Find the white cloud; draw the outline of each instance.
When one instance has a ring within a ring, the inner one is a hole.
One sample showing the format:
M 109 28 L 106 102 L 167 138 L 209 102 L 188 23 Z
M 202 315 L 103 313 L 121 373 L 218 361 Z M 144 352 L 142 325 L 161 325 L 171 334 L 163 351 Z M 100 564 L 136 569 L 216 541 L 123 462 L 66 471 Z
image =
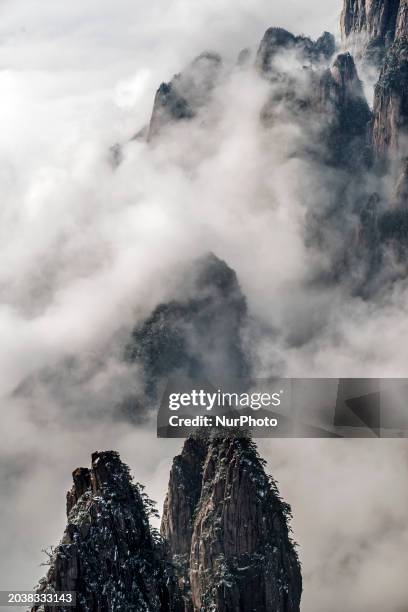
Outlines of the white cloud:
M 131 325 L 151 311 L 158 302 L 173 296 L 182 264 L 211 249 L 237 271 L 254 318 L 267 328 L 277 330 L 272 340 L 265 334 L 256 348 L 260 372 L 279 364 L 287 375 L 315 376 L 404 375 L 407 339 L 404 285 L 377 304 L 351 298 L 344 288 L 307 290 L 308 274 L 316 265 L 315 256 L 305 249 L 303 231 L 306 205 L 324 205 L 333 177 L 321 177 L 320 169 L 288 155 L 306 137 L 301 127 L 285 122 L 266 133 L 259 127 L 259 113 L 268 95 L 268 87 L 254 72 L 234 70 L 224 81 L 202 121 L 178 127 L 153 148 L 139 141 L 126 144 L 123 164 L 115 170 L 109 161 L 109 147 L 116 142 L 126 142 L 148 121 L 156 86 L 169 78 L 205 48 L 221 51 L 229 67 L 244 46 L 256 48 L 266 27 L 276 24 L 315 35 L 338 26 L 339 0 L 275 3 L 270 2 L 163 0 L 149 4 L 127 0 L 94 0 L 57 3 L 51 0 L 8 0 L 2 2 L 0 25 L 0 113 L 3 119 L 0 143 L 0 183 L 3 191 L 0 215 L 0 392 L 3 396 L 2 491 L 2 531 L 0 561 L 3 588 L 29 588 L 41 574 L 39 549 L 57 540 L 64 524 L 64 497 L 73 467 L 88 464 L 91 451 L 108 447 L 118 449 L 154 498 L 163 499 L 171 458 L 178 444 L 153 440 L 151 430 L 137 429 L 104 418 L 121 385 L 131 384 L 116 360 Z M 391 529 L 372 545 L 380 526 L 377 509 L 390 525 L 400 524 L 407 493 L 404 443 L 377 442 L 377 448 L 351 440 L 342 447 L 332 442 L 262 445 L 284 494 L 294 505 L 296 538 L 300 541 L 306 581 L 304 612 L 345 609 L 398 612 L 402 596 L 406 530 L 399 539 Z M 73 354 L 90 370 L 97 355 L 103 363 L 97 378 L 90 376 L 68 388 L 61 375 L 60 396 L 41 384 L 29 401 L 10 397 L 10 392 L 30 375 L 48 366 L 56 374 L 63 359 Z M 381 566 L 394 555 L 395 575 L 379 577 Z M 354 581 L 350 571 L 355 553 L 361 565 Z M 375 548 L 360 552 L 359 534 Z M 309 342 L 295 344 L 288 336 L 308 338 Z M 385 599 L 388 577 L 395 588 Z M 94 415 L 100 403 L 100 419 L 90 420 Z M 331 601 L 341 596 L 337 609 Z

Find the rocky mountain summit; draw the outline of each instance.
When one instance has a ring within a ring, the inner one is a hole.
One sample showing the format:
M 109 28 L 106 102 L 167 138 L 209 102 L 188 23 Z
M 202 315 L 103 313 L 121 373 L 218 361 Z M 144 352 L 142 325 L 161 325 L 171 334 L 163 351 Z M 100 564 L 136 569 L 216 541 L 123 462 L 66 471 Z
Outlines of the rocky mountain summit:
M 196 58 L 180 73 L 174 76 L 170 82 L 161 84 L 156 94 L 151 118 L 147 135 L 149 141 L 159 135 L 162 129 L 173 121 L 188 120 L 194 118 L 202 107 L 207 103 L 220 75 L 222 64 L 222 58 L 215 53 L 204 52 Z
M 328 32 L 324 32 L 316 41 L 304 36 L 296 36 L 283 28 L 271 27 L 265 33 L 258 50 L 256 58 L 256 65 L 262 72 L 267 73 L 271 70 L 274 57 L 280 52 L 285 51 L 293 51 L 313 63 L 330 59 L 335 52 L 335 40 L 333 35 Z
M 343 49 L 339 52 L 333 35 L 325 31 L 316 41 L 275 26 L 266 30 L 253 59 L 249 49 L 242 50 L 236 66 L 230 66 L 215 52 L 204 52 L 170 81 L 161 85 L 156 94 L 147 137 L 148 141 L 156 141 L 169 128 L 176 130 L 180 123 L 197 121 L 210 132 L 215 127 L 220 105 L 211 106 L 215 91 L 222 87 L 236 70 L 254 71 L 268 86 L 269 91 L 259 117 L 261 126 L 272 134 L 275 126 L 291 126 L 299 136 L 288 148 L 288 158 L 301 160 L 319 173 L 319 189 L 328 194 L 326 201 L 308 209 L 306 215 L 305 242 L 324 251 L 332 271 L 328 276 L 333 280 L 346 278 L 352 291 L 359 293 L 363 286 L 382 286 L 371 281 L 381 273 L 383 262 L 393 260 L 396 254 L 400 264 L 401 242 L 408 242 L 401 225 L 401 213 L 407 206 L 405 195 L 408 191 L 406 167 L 408 135 L 408 0 L 344 0 L 341 21 Z M 361 78 L 368 64 L 374 65 L 378 75 L 371 109 Z M 368 208 L 376 231 L 365 232 Z
M 142 486 L 133 483 L 127 468 L 114 451 L 97 452 L 92 455 L 91 469 L 79 468 L 73 472 L 74 485 L 67 495 L 67 526 L 60 544 L 52 552 L 49 571 L 36 590 L 41 593 L 48 589 L 77 591 L 77 601 L 75 609 L 79 612 L 268 612 L 299 612 L 302 583 L 298 558 L 289 529 L 290 507 L 281 500 L 275 482 L 265 474 L 263 463 L 250 439 L 191 439 L 186 440 L 182 453 L 174 459 L 162 520 L 161 537 L 148 525 L 153 503 L 144 495 Z M 74 608 L 35 606 L 31 612 L 65 612 Z
M 211 253 L 193 263 L 187 273 L 189 277 L 185 291 L 186 298 L 159 304 L 148 318 L 134 329 L 126 351 L 126 359 L 131 362 L 140 364 L 143 369 L 147 393 L 154 398 L 157 385 L 162 379 L 174 375 L 185 376 L 211 380 L 220 375 L 230 378 L 239 378 L 248 375 L 249 367 L 242 345 L 242 331 L 245 325 L 247 314 L 247 306 L 235 272 L 223 261 Z
M 177 612 L 181 610 L 177 584 L 170 568 L 164 560 L 163 545 L 151 530 L 149 520 L 152 507 L 141 486 L 132 482 L 127 466 L 123 464 L 115 451 L 93 452 L 91 469 L 79 468 L 73 472 L 73 486 L 67 495 L 67 526 L 61 541 L 50 556 L 50 567 L 46 576 L 41 582 L 37 591 L 41 593 L 50 588 L 59 591 L 75 591 L 77 599 L 75 610 L 86 612 L 108 611 Z M 47 612 L 63 612 L 74 609 L 58 606 L 34 606 L 33 612 L 40 610 Z
M 274 481 L 266 476 L 263 462 L 259 457 L 254 444 L 248 439 L 187 440 L 181 455 L 174 459 L 162 520 L 161 533 L 168 540 L 176 572 L 185 602 L 185 612 L 211 611 L 224 612 L 278 612 L 299 610 L 302 584 L 299 562 L 288 528 L 289 507 L 280 498 Z

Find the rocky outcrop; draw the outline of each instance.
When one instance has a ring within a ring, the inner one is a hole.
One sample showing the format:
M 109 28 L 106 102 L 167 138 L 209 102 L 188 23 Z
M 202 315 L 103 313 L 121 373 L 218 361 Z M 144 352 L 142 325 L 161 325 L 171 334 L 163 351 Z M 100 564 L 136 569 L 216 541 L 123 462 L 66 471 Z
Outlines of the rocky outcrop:
M 152 503 L 146 498 L 140 485 L 133 484 L 127 466 L 123 464 L 115 451 L 93 452 L 91 469 L 79 468 L 73 472 L 74 485 L 67 495 L 67 512 L 68 524 L 60 544 L 55 548 L 50 559 L 50 567 L 46 577 L 39 583 L 38 593 L 51 588 L 58 591 L 75 591 L 77 599 L 76 610 L 80 612 L 126 612 L 130 610 L 137 612 L 180 612 L 180 601 L 176 582 L 165 562 L 163 545 L 151 531 L 149 524 L 149 515 Z M 48 612 L 64 612 L 73 608 L 36 607 L 32 611 L 41 610 Z
M 196 262 L 190 271 L 191 283 L 186 291 L 193 296 L 189 299 L 168 302 L 158 305 L 149 318 L 136 328 L 132 334 L 132 339 L 126 351 L 126 357 L 129 362 L 139 363 L 144 371 L 147 393 L 154 396 L 156 387 L 159 381 L 172 375 L 180 375 L 204 379 L 218 380 L 218 376 L 232 378 L 248 375 L 248 366 L 242 345 L 241 334 L 247 315 L 246 301 L 241 291 L 235 272 L 224 262 L 211 254 Z
M 408 92 L 407 88 L 408 76 L 408 0 L 345 0 L 341 20 L 342 37 L 346 43 L 358 41 L 366 56 L 374 58 L 380 69 L 380 76 L 375 88 L 372 136 L 373 149 L 377 159 L 384 161 L 388 157 L 398 155 L 401 139 L 406 131 L 408 119 Z
M 317 157 L 323 163 L 339 167 L 359 168 L 369 158 L 369 128 L 371 114 L 353 58 L 349 53 L 339 54 L 330 67 L 325 67 L 335 51 L 335 41 L 331 34 L 326 32 L 315 42 L 302 36 L 295 36 L 282 28 L 271 28 L 266 31 L 257 54 L 257 66 L 263 76 L 270 80 L 272 85 L 270 96 L 261 113 L 261 120 L 265 126 L 273 126 L 277 123 L 290 121 L 298 124 L 307 143 L 303 152 L 304 143 L 300 143 L 294 154 L 298 156 L 305 154 L 307 158 Z M 301 61 L 287 69 L 273 61 L 279 54 L 287 51 L 296 53 Z M 304 65 L 305 60 L 309 60 L 309 65 Z M 320 134 L 315 133 L 320 127 Z
M 299 612 L 302 584 L 299 561 L 290 534 L 290 507 L 281 500 L 275 482 L 265 474 L 263 462 L 250 438 L 188 438 L 181 454 L 174 459 L 162 517 L 161 536 L 152 531 L 148 522 L 153 506 L 140 485 L 133 483 L 127 467 L 115 451 L 93 452 L 91 469 L 79 468 L 73 472 L 74 483 L 67 496 L 67 526 L 60 544 L 51 552 L 49 572 L 36 589 L 38 593 L 53 591 L 76 591 L 76 612 L 255 612 Z M 35 605 L 31 612 L 67 612 L 73 608 Z
M 404 209 L 408 210 L 408 158 L 405 158 L 401 168 L 400 174 L 398 178 L 392 202 L 393 207 Z
M 353 34 L 365 34 L 370 40 L 379 37 L 388 39 L 390 43 L 394 40 L 397 14 L 400 0 L 345 0 L 341 16 L 341 30 L 342 34 L 345 38 L 349 37 Z
M 222 65 L 221 57 L 215 53 L 203 53 L 187 66 L 183 72 L 175 75 L 169 83 L 162 83 L 157 91 L 154 102 L 152 114 L 148 131 L 148 140 L 152 140 L 156 136 L 168 125 L 181 120 L 189 120 L 195 117 L 199 111 L 208 101 L 217 82 Z
M 332 67 L 323 74 L 316 89 L 317 97 L 314 105 L 329 118 L 327 125 L 324 129 L 323 140 L 326 144 L 329 160 L 332 165 L 352 167 L 354 173 L 364 163 L 368 161 L 369 153 L 369 126 L 371 118 L 371 113 L 363 91 L 362 83 L 359 78 L 353 58 L 349 53 L 338 55 Z
M 393 42 L 395 38 L 400 5 L 406 2 L 399 0 L 345 0 L 341 16 L 341 30 L 343 42 L 347 45 L 351 45 L 356 52 L 379 65 L 383 59 L 385 51 Z
M 307 90 L 302 89 L 303 97 L 299 97 L 294 89 L 286 105 L 292 108 L 306 134 L 310 124 L 310 142 L 313 137 L 313 130 L 317 124 L 320 128 L 319 139 L 319 152 L 320 162 L 332 166 L 351 169 L 354 173 L 366 165 L 370 157 L 369 148 L 369 133 L 371 114 L 353 58 L 350 53 L 337 55 L 332 67 L 322 70 L 310 71 Z M 306 155 L 310 158 L 311 146 L 306 151 Z
M 168 539 L 185 601 L 185 612 L 206 612 L 212 610 L 219 612 L 248 612 L 252 610 L 259 612 L 294 612 L 299 610 L 302 585 L 299 563 L 290 535 L 288 524 L 290 509 L 280 498 L 274 481 L 266 476 L 263 462 L 259 457 L 253 443 L 248 439 L 188 440 L 181 455 L 174 462 L 164 509 L 161 532 Z M 186 517 L 180 522 L 179 516 Z
M 402 144 L 406 147 L 406 143 L 401 141 L 407 138 L 408 120 L 408 38 L 406 37 L 395 42 L 390 48 L 387 53 L 378 83 L 375 88 L 373 131 L 373 148 L 378 159 L 383 160 L 390 156 L 396 157 L 400 154 Z
M 282 28 L 271 27 L 265 33 L 257 53 L 256 62 L 257 67 L 265 74 L 271 71 L 273 67 L 273 61 L 278 52 L 291 50 L 297 53 L 302 57 L 312 62 L 317 62 L 330 59 L 335 51 L 335 40 L 333 35 L 325 31 L 317 41 L 312 41 L 310 38 L 302 36 L 296 36 Z
M 396 29 L 395 36 L 395 40 L 401 40 L 408 36 L 408 0 L 400 0 L 399 10 L 398 11 Z
M 345 0 L 341 20 L 343 40 L 348 44 L 355 42 L 354 46 L 363 51 L 366 58 L 375 60 L 380 70 L 379 78 L 375 87 L 371 133 L 371 143 L 373 155 L 377 167 L 380 172 L 389 171 L 401 175 L 394 194 L 390 193 L 388 197 L 389 203 L 394 208 L 403 205 L 404 195 L 402 195 L 405 175 L 404 165 L 398 167 L 407 154 L 408 128 L 408 0 Z M 386 227 L 390 225 L 387 220 Z
M 188 438 L 185 443 L 181 454 L 174 458 L 170 476 L 170 483 L 164 504 L 161 528 L 162 535 L 168 542 L 173 562 L 179 581 L 179 587 L 184 599 L 185 612 L 193 612 L 190 583 L 190 555 L 195 513 L 202 492 L 202 471 L 207 452 L 207 445 L 202 439 Z

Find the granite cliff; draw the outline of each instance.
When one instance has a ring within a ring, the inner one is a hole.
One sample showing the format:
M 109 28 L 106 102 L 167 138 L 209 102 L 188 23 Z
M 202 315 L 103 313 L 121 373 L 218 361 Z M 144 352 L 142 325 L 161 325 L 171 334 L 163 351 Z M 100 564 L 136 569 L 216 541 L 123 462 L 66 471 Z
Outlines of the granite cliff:
M 408 0 L 345 0 L 341 18 L 341 31 L 344 44 L 354 49 L 357 54 L 363 54 L 366 60 L 376 64 L 380 72 L 378 81 L 375 87 L 372 138 L 373 149 L 377 157 L 383 160 L 391 155 L 396 157 L 403 145 L 401 141 L 406 135 L 408 116 L 407 85 L 408 67 Z
M 37 590 L 40 593 L 49 588 L 59 591 L 75 591 L 77 599 L 75 610 L 83 612 L 121 611 L 154 612 L 178 612 L 182 610 L 176 581 L 169 566 L 165 562 L 164 545 L 151 530 L 149 524 L 149 515 L 152 510 L 151 503 L 144 494 L 141 486 L 132 482 L 127 466 L 123 464 L 116 451 L 93 452 L 91 469 L 79 468 L 73 472 L 73 486 L 67 495 L 67 526 L 61 541 L 50 556 L 50 566 L 46 577 L 41 581 Z M 61 612 L 74 609 L 58 606 L 35 606 L 32 611 Z
M 222 612 L 292 612 L 299 610 L 302 585 L 299 561 L 291 539 L 288 524 L 291 509 L 280 498 L 274 481 L 266 476 L 263 462 L 259 457 L 254 444 L 248 439 L 215 439 L 206 440 L 187 440 L 181 455 L 174 459 L 162 520 L 161 533 L 169 541 L 175 569 L 185 601 L 185 612 L 217 611 Z M 185 518 L 180 524 L 180 516 Z
M 382 61 L 387 48 L 393 43 L 396 35 L 398 18 L 400 6 L 400 0 L 345 0 L 341 16 L 341 31 L 343 42 L 353 46 L 358 54 L 365 56 L 365 58 L 378 64 Z
M 36 590 L 41 593 L 49 589 L 77 592 L 77 612 L 272 612 L 298 612 L 302 588 L 300 566 L 289 528 L 290 508 L 280 499 L 275 482 L 265 474 L 263 463 L 250 439 L 198 439 L 188 438 L 181 454 L 174 459 L 163 515 L 160 537 L 148 524 L 153 505 L 144 494 L 141 485 L 133 484 L 127 467 L 113 451 L 97 452 L 92 455 L 92 469 L 79 468 L 73 472 L 74 485 L 67 495 L 67 526 L 61 541 L 51 554 L 49 571 Z M 65 612 L 74 608 L 35 606 L 31 612 Z
M 395 41 L 388 50 L 383 63 L 378 81 L 375 88 L 373 115 L 373 147 L 377 158 L 384 161 L 397 158 L 406 152 L 406 144 L 408 124 L 408 44 L 407 29 L 405 36 Z

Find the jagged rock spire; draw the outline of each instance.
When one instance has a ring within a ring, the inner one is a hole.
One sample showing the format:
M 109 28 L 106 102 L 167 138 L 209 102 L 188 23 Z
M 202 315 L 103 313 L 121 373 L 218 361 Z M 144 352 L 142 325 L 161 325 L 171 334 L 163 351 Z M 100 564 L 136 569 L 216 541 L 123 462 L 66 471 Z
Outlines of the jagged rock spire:
M 321 76 L 316 86 L 314 105 L 318 111 L 326 116 L 326 125 L 323 129 L 322 139 L 326 146 L 328 160 L 332 165 L 350 168 L 353 173 L 367 164 L 369 157 L 368 149 L 371 114 L 353 58 L 349 53 L 344 53 L 337 56 L 331 68 L 325 71 Z
M 289 533 L 288 520 L 290 509 L 280 498 L 275 483 L 265 474 L 263 461 L 259 457 L 253 443 L 248 439 L 187 440 L 181 455 L 174 460 L 163 516 L 161 531 L 168 539 L 185 601 L 185 612 L 206 612 L 213 609 L 219 612 L 247 612 L 252 609 L 261 612 L 295 612 L 299 611 L 302 583 L 299 562 Z
M 80 612 L 96 612 L 102 610 L 106 612 L 180 612 L 180 601 L 176 584 L 165 563 L 163 549 L 150 530 L 149 521 L 150 502 L 146 498 L 140 485 L 133 484 L 127 467 L 115 451 L 93 452 L 91 469 L 79 468 L 73 472 L 74 485 L 67 495 L 67 513 L 68 523 L 61 542 L 54 550 L 50 560 L 50 567 L 46 577 L 40 583 L 38 591 L 42 592 L 49 587 L 59 591 L 75 591 L 77 599 L 76 610 Z M 46 606 L 44 612 L 53 612 L 54 608 Z M 37 606 L 32 611 L 43 609 Z
M 385 166 L 391 161 L 398 160 L 407 156 L 408 113 L 408 0 L 344 0 L 341 23 L 343 41 L 353 47 L 368 60 L 377 64 L 380 70 L 379 78 L 375 87 L 371 142 L 375 159 Z
M 61 541 L 52 554 L 48 573 L 36 590 L 41 593 L 50 588 L 59 591 L 75 591 L 77 596 L 76 611 L 81 612 L 220 612 L 272 612 L 299 612 L 302 582 L 298 557 L 290 535 L 290 507 L 281 500 L 275 482 L 265 474 L 263 463 L 251 439 L 188 438 L 181 454 L 174 459 L 161 525 L 162 539 L 151 530 L 149 523 L 151 504 L 140 485 L 133 484 L 128 468 L 115 451 L 93 452 L 91 469 L 79 468 L 73 472 L 74 484 L 67 497 L 68 524 Z M 31 611 L 54 612 L 56 608 L 36 606 Z

